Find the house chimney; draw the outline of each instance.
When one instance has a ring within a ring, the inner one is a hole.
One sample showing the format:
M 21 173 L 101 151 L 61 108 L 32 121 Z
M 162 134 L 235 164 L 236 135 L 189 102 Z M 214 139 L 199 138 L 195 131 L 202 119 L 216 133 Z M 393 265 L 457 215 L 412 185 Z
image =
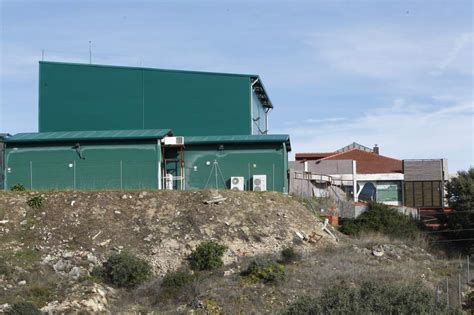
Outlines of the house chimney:
M 373 153 L 378 154 L 379 154 L 379 148 L 376 143 L 373 148 Z

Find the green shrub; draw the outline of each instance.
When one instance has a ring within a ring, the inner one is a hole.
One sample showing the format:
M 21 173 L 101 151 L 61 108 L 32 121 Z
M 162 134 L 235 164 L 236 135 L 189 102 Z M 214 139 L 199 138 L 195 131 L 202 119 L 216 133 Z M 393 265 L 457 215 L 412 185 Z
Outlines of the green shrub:
M 110 255 L 106 262 L 104 262 L 102 268 L 94 268 L 93 272 L 93 276 L 102 278 L 105 281 L 120 287 L 133 287 L 147 280 L 152 275 L 150 265 L 145 261 L 129 254 L 124 252 Z
M 18 191 L 16 192 L 24 191 L 26 190 L 24 186 L 25 185 L 23 185 L 19 183 L 16 184 L 12 186 L 11 186 L 10 190 L 13 191 Z
M 281 252 L 281 262 L 285 264 L 288 264 L 297 261 L 301 260 L 301 254 L 296 251 L 295 250 L 293 247 L 286 247 L 288 248 L 284 248 Z
M 222 266 L 223 262 L 222 258 L 227 248 L 227 246 L 219 244 L 215 242 L 211 241 L 207 241 L 200 244 L 190 255 L 188 259 L 190 263 L 191 269 L 196 270 L 210 270 L 218 268 Z
M 100 265 L 97 265 L 96 267 L 95 265 L 90 273 L 90 277 L 93 279 L 91 280 L 100 280 L 104 281 L 108 280 L 106 278 L 104 267 Z
M 364 233 L 372 232 L 384 234 L 393 237 L 406 239 L 407 238 L 416 238 L 419 234 L 419 229 L 417 223 L 410 217 L 401 213 L 394 209 L 382 204 L 372 202 L 368 204 L 368 209 L 357 218 L 355 219 L 346 219 L 342 220 L 340 230 L 343 233 L 349 235 L 358 236 Z
M 42 207 L 43 203 L 43 197 L 41 196 L 35 196 L 31 198 L 27 201 L 28 206 L 32 207 L 30 208 L 38 209 Z
M 471 291 L 466 297 L 466 307 L 470 312 L 471 310 L 471 314 L 474 313 L 474 291 Z
M 247 269 L 242 272 L 241 275 L 247 277 L 254 282 L 260 281 L 266 283 L 279 281 L 284 279 L 286 274 L 284 266 L 279 264 L 275 261 L 264 259 L 258 259 L 251 261 Z
M 286 315 L 296 315 L 317 314 L 323 314 L 319 304 L 319 301 L 315 298 L 308 296 L 300 296 L 292 303 L 287 307 L 284 313 Z
M 396 285 L 376 282 L 365 282 L 359 287 L 342 282 L 324 290 L 320 296 L 316 297 L 310 297 L 304 296 L 297 299 L 287 307 L 284 313 L 288 315 L 311 314 L 440 314 L 444 313 L 447 314 L 456 313 L 455 310 L 446 309 L 443 304 L 437 304 L 434 292 L 425 287 L 420 284 Z
M 8 311 L 7 310 L 6 314 L 17 315 L 40 315 L 41 311 L 32 303 L 28 302 L 20 302 L 12 304 Z
M 6 275 L 10 273 L 11 269 L 10 267 L 2 257 L 0 257 L 0 275 Z
M 191 284 L 196 278 L 196 276 L 185 271 L 176 271 L 174 272 L 168 272 L 163 279 L 161 286 L 163 296 L 168 297 L 175 295 Z

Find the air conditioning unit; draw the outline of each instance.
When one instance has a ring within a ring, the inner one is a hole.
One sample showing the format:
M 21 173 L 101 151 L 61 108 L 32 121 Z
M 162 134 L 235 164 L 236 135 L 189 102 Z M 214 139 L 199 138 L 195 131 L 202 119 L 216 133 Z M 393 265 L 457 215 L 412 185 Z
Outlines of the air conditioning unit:
M 231 190 L 235 190 L 244 191 L 244 177 L 231 177 Z
M 266 179 L 266 175 L 254 175 L 253 178 L 253 191 L 265 191 L 267 190 Z
M 180 136 L 178 137 L 167 137 L 163 138 L 163 142 L 165 146 L 182 145 L 184 145 L 184 137 Z

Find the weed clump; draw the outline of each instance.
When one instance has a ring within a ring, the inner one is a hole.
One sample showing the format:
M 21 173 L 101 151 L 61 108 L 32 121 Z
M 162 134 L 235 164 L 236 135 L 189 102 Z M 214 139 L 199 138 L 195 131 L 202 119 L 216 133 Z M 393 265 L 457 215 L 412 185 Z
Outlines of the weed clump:
M 12 304 L 10 308 L 6 311 L 6 314 L 15 315 L 40 315 L 41 311 L 34 304 L 30 302 L 19 302 Z
M 360 236 L 361 234 L 374 232 L 384 234 L 392 237 L 406 239 L 415 239 L 419 234 L 419 228 L 415 221 L 410 217 L 404 214 L 400 213 L 396 210 L 385 205 L 374 202 L 368 204 L 368 210 L 355 219 L 344 219 L 340 228 L 340 231 L 345 234 L 355 236 Z
M 257 259 L 250 262 L 249 267 L 240 274 L 245 277 L 246 277 L 253 282 L 257 282 L 270 283 L 280 281 L 284 279 L 286 274 L 286 271 L 284 266 L 272 260 L 264 259 Z
M 23 185 L 19 183 L 16 184 L 10 187 L 10 190 L 13 191 L 17 192 L 21 192 L 26 190 L 24 186 L 25 185 Z
M 28 206 L 29 206 L 34 209 L 38 209 L 42 207 L 43 203 L 43 197 L 41 196 L 35 196 L 31 198 L 27 201 Z
M 474 312 L 474 291 L 472 291 L 468 294 L 467 295 L 465 299 L 466 307 L 466 308 L 472 312 Z
M 281 263 L 286 264 L 288 264 L 301 260 L 301 254 L 296 251 L 293 247 L 286 247 L 288 248 L 284 248 L 281 252 Z
M 202 271 L 203 270 L 212 270 L 220 267 L 224 264 L 222 258 L 227 248 L 227 246 L 219 244 L 215 242 L 211 241 L 207 241 L 200 244 L 190 255 L 188 259 L 192 270 Z
M 189 284 L 195 279 L 195 275 L 190 274 L 189 272 L 183 271 L 176 271 L 174 272 L 168 272 L 163 279 L 161 286 L 165 291 L 174 292 L 178 291 Z
M 359 287 L 343 282 L 326 289 L 319 297 L 302 296 L 298 298 L 286 308 L 284 314 L 289 315 L 312 314 L 421 314 L 442 313 L 441 311 L 446 310 L 445 305 L 437 303 L 435 296 L 431 291 L 420 284 L 408 284 L 403 285 L 383 284 L 375 282 L 365 282 Z
M 10 273 L 11 269 L 10 267 L 2 257 L 0 257 L 0 275 L 6 275 Z
M 106 282 L 110 283 L 119 287 L 135 287 L 151 277 L 151 266 L 146 261 L 127 253 L 123 252 L 121 253 L 113 254 L 104 262 L 102 267 L 95 267 L 92 274 L 93 277 L 101 279 Z

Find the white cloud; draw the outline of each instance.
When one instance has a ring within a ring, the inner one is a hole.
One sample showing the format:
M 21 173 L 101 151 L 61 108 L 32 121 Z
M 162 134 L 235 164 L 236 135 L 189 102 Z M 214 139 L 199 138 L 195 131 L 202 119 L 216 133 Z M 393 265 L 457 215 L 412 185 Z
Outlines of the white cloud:
M 439 68 L 431 73 L 434 75 L 442 75 L 447 68 L 454 63 L 462 51 L 465 50 L 472 54 L 472 46 L 474 35 L 473 33 L 465 33 L 458 36 L 455 40 L 454 45 L 445 60 L 442 61 L 438 67 Z M 471 56 L 471 62 L 473 57 Z M 472 74 L 472 68 L 471 71 Z
M 425 37 L 417 32 L 411 32 L 388 29 L 370 29 L 346 30 L 327 33 L 314 33 L 309 35 L 306 42 L 314 51 L 315 59 L 321 59 L 339 70 L 346 71 L 351 74 L 383 79 L 399 78 L 409 75 L 441 74 L 449 68 L 453 71 L 472 75 L 472 67 L 466 67 L 466 64 L 472 64 L 472 43 L 473 33 L 464 33 L 452 35 L 442 35 Z

